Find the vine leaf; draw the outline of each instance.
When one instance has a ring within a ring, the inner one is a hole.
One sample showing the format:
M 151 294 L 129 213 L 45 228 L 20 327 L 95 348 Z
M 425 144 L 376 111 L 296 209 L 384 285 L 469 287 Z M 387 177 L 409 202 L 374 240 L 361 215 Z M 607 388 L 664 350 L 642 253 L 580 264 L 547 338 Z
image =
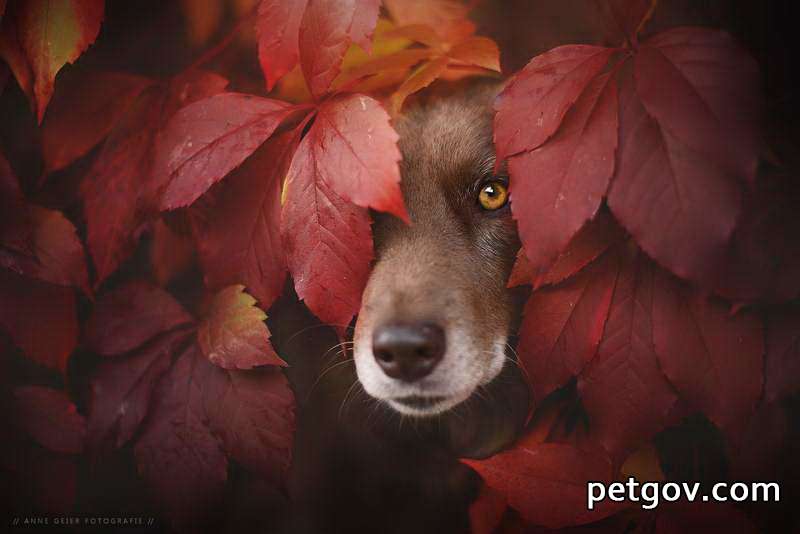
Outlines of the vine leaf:
M 66 63 L 73 63 L 97 38 L 103 18 L 105 1 L 101 0 L 76 0 L 69 2 L 54 0 L 33 0 L 20 3 L 19 10 L 15 13 L 18 26 L 19 41 L 33 73 L 36 114 L 41 123 L 54 89 L 55 76 Z
M 234 285 L 222 290 L 215 295 L 208 314 L 198 327 L 198 342 L 203 353 L 212 363 L 227 369 L 247 369 L 260 365 L 271 365 L 286 366 L 285 362 L 277 356 L 269 342 L 270 333 L 265 323 L 266 314 L 255 305 L 255 299 L 246 293 L 242 285 Z

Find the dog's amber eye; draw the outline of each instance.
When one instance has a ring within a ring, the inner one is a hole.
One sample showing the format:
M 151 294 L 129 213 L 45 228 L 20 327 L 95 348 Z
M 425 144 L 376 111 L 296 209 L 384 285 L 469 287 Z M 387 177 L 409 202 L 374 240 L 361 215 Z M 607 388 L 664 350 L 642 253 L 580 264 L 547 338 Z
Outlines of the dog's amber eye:
M 501 208 L 506 205 L 509 196 L 507 186 L 501 182 L 497 181 L 492 181 L 482 186 L 479 195 L 478 200 L 481 207 L 486 210 L 496 210 Z

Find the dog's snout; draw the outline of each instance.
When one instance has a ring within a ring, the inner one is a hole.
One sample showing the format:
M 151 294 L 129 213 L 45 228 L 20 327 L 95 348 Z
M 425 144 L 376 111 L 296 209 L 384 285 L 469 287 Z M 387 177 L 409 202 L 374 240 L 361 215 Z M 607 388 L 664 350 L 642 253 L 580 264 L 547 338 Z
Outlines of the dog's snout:
M 378 364 L 388 376 L 402 381 L 411 382 L 430 374 L 443 357 L 446 347 L 445 333 L 441 327 L 432 323 L 389 323 L 375 329 L 373 336 L 373 354 Z

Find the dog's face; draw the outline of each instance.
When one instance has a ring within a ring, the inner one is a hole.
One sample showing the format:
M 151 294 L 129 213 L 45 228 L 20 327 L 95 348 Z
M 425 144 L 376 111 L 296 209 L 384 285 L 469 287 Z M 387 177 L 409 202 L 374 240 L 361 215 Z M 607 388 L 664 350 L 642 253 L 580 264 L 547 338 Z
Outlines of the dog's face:
M 507 200 L 507 178 L 493 174 L 494 162 L 491 103 L 497 89 L 485 87 L 434 101 L 409 112 L 395 126 L 400 134 L 402 190 L 411 221 L 411 226 L 389 216 L 377 216 L 375 223 L 376 262 L 364 294 L 354 336 L 354 354 L 358 376 L 366 392 L 403 414 L 428 415 L 444 412 L 470 397 L 476 389 L 496 377 L 504 365 L 512 307 L 506 284 L 519 243 Z

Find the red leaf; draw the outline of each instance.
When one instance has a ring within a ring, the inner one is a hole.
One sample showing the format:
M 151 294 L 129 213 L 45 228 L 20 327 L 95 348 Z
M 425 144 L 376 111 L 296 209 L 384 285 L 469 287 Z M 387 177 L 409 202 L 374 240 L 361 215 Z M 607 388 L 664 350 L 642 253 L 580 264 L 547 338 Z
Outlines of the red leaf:
M 373 34 L 378 18 L 380 8 L 381 0 L 356 0 L 356 6 L 350 27 L 349 34 L 351 41 L 359 46 L 367 52 L 371 52 L 371 45 Z
M 139 76 L 117 72 L 98 72 L 88 71 L 62 76 L 42 128 L 42 147 L 45 164 L 45 172 L 51 172 L 65 167 L 88 152 L 104 138 L 134 102 L 141 92 L 153 83 L 152 80 Z
M 319 98 L 327 92 L 334 79 L 338 76 L 345 53 L 353 40 L 363 47 L 368 42 L 377 20 L 379 2 L 372 0 L 309 0 L 307 9 L 303 15 L 299 32 L 299 54 L 302 71 L 311 93 L 315 98 Z
M 790 308 L 784 311 L 776 311 L 768 315 L 766 326 L 766 356 L 764 393 L 766 402 L 772 402 L 800 390 L 800 309 Z
M 151 188 L 152 152 L 155 134 L 162 118 L 163 95 L 156 87 L 145 92 L 118 123 L 110 134 L 82 185 L 85 217 L 87 221 L 87 242 L 96 268 L 98 285 L 113 272 L 132 252 L 138 237 L 133 235 L 144 220 L 145 190 Z
M 517 252 L 516 259 L 507 283 L 507 287 L 511 288 L 526 285 L 532 285 L 534 276 L 533 270 L 522 247 Z M 566 252 L 570 249 L 569 245 L 565 251 Z M 580 236 L 580 232 L 575 238 L 576 239 Z
M 737 301 L 749 302 L 761 299 L 768 301 L 787 301 L 800 296 L 800 241 L 797 237 L 800 233 L 800 185 L 795 176 L 776 172 L 760 174 L 754 190 L 748 190 L 742 215 L 731 238 L 727 259 L 721 277 L 717 283 L 716 291 L 727 298 Z
M 342 198 L 360 206 L 391 213 L 407 222 L 408 218 L 399 186 L 400 178 L 398 163 L 401 157 L 397 144 L 398 135 L 390 124 L 389 116 L 376 100 L 363 95 L 351 94 L 327 101 L 321 105 L 313 125 L 301 143 L 296 158 L 310 158 L 317 180 L 323 181 Z
M 243 285 L 234 285 L 222 290 L 214 296 L 208 316 L 203 320 L 198 329 L 198 342 L 203 353 L 212 363 L 227 369 L 248 369 L 261 365 L 271 365 L 286 366 L 285 362 L 276 354 L 269 341 L 270 333 L 264 321 L 267 316 L 262 310 L 255 306 L 256 300 L 246 293 Z
M 286 270 L 286 259 L 280 236 L 280 199 L 282 183 L 298 141 L 294 132 L 288 132 L 264 145 L 224 182 L 200 199 L 193 209 L 198 251 L 208 287 L 217 288 L 236 283 L 243 283 L 264 309 L 268 309 L 283 290 Z
M 760 78 L 758 66 L 754 59 L 725 32 L 699 28 L 677 28 L 660 33 L 646 41 L 635 56 L 636 91 L 647 111 L 664 131 L 692 151 L 709 158 L 720 167 L 735 176 L 752 180 L 755 174 L 760 146 L 760 125 L 762 104 L 760 98 Z
M 137 229 L 157 211 L 157 198 L 165 184 L 166 175 L 153 175 L 154 144 L 158 131 L 180 107 L 220 92 L 227 82 L 224 78 L 200 71 L 189 71 L 178 76 L 165 85 L 145 91 L 112 131 L 83 185 L 84 208 L 88 227 L 88 245 L 96 266 L 98 286 L 131 254 L 138 239 Z
M 32 108 L 35 110 L 36 105 L 33 93 L 33 74 L 30 66 L 21 47 L 16 26 L 11 16 L 7 16 L 3 19 L 3 23 L 0 27 L 0 57 L 5 61 L 8 66 L 9 70 L 13 73 L 18 85 L 29 100 Z
M 610 208 L 621 224 L 630 232 L 645 251 L 663 265 L 679 276 L 711 284 L 733 230 L 740 207 L 740 189 L 735 180 L 707 158 L 691 151 L 668 131 L 663 129 L 652 119 L 633 92 L 632 83 L 625 83 L 621 92 L 620 125 L 620 150 L 616 175 L 611 186 L 608 198 Z
M 76 234 L 76 230 L 72 223 L 60 212 L 37 207 L 31 205 L 30 212 L 36 226 L 34 238 L 35 251 L 40 263 L 39 277 L 44 280 L 61 285 L 72 285 L 89 293 L 88 277 L 84 250 L 81 242 Z
M 654 300 L 659 296 L 654 286 L 655 266 L 640 253 L 628 251 L 623 252 L 621 268 L 615 285 L 609 314 L 597 353 L 578 379 L 578 388 L 590 420 L 591 433 L 615 459 L 621 459 L 662 429 L 677 398 L 670 385 L 661 372 L 653 345 L 654 319 Z
M 532 284 L 535 289 L 548 285 L 557 284 L 578 273 L 613 245 L 621 241 L 626 234 L 607 211 L 601 211 L 594 219 L 586 223 L 570 242 L 550 269 L 535 278 L 523 249 L 519 251 L 508 285 L 510 287 L 521 285 Z
M 76 346 L 78 331 L 74 290 L 22 277 L 4 269 L 0 269 L 0 324 L 8 333 L 13 341 L 30 358 L 36 362 L 49 368 L 64 372 L 70 355 Z
M 762 323 L 753 315 L 743 312 L 732 315 L 728 307 L 719 302 L 693 295 L 668 275 L 660 272 L 655 281 L 653 304 L 653 341 L 661 369 L 683 398 L 695 408 L 701 410 L 718 426 L 726 428 L 740 421 L 746 421 L 752 413 L 761 394 L 763 379 L 763 360 L 764 352 Z
M 174 209 L 191 204 L 212 185 L 220 180 L 241 163 L 269 138 L 282 121 L 292 112 L 293 108 L 283 102 L 237 93 L 222 93 L 186 106 L 175 114 L 159 137 L 154 173 L 167 185 L 160 200 L 161 210 Z
M 593 510 L 586 510 L 586 485 L 588 481 L 609 482 L 613 479 L 612 464 L 606 456 L 598 452 L 584 452 L 570 445 L 558 443 L 530 443 L 524 438 L 512 449 L 498 454 L 486 460 L 461 460 L 480 473 L 486 484 L 506 497 L 510 506 L 519 512 L 524 521 L 554 529 L 597 521 L 614 513 L 623 507 L 618 503 L 605 501 Z
M 526 303 L 518 348 L 520 362 L 526 370 L 535 400 L 538 404 L 543 398 L 581 372 L 594 355 L 601 339 L 608 314 L 619 268 L 619 256 L 610 253 L 573 278 L 563 284 L 534 292 Z
M 471 503 L 469 510 L 470 526 L 470 532 L 473 534 L 493 534 L 500 525 L 508 506 L 506 498 L 500 493 L 485 484 L 484 484 L 477 499 Z
M 284 375 L 278 369 L 260 369 L 247 372 L 227 371 L 210 366 L 209 376 L 204 383 L 205 404 L 211 430 L 221 439 L 225 451 L 233 458 L 259 475 L 277 483 L 282 482 L 291 462 L 293 437 L 295 427 L 294 396 Z
M 65 64 L 74 62 L 95 40 L 99 32 L 104 13 L 104 0 L 75 0 L 68 2 L 56 0 L 31 0 L 22 3 L 17 13 L 17 20 L 20 42 L 33 71 L 34 77 L 34 88 L 38 118 L 41 122 L 53 91 L 55 76 Z
M 617 101 L 616 82 L 607 74 L 592 80 L 567 116 L 560 129 L 549 142 L 535 150 L 512 157 L 508 163 L 511 179 L 510 191 L 512 212 L 518 223 L 518 231 L 528 258 L 537 275 L 546 271 L 585 223 L 594 217 L 599 208 L 614 170 L 614 155 L 617 143 Z
M 84 249 L 71 222 L 61 212 L 30 205 L 27 210 L 33 229 L 32 244 L 34 256 L 0 249 L 0 264 L 21 274 L 59 285 L 77 287 L 88 293 L 90 292 Z
M 307 135 L 293 158 L 285 186 L 286 196 L 281 215 L 281 234 L 286 253 L 289 270 L 293 277 L 296 293 L 320 319 L 329 324 L 346 327 L 360 307 L 361 295 L 367 279 L 373 254 L 370 220 L 366 209 L 351 204 L 342 199 L 319 175 L 314 150 Z M 333 156 L 332 151 L 326 151 L 327 156 Z
M 85 328 L 85 342 L 90 349 L 99 354 L 108 356 L 123 354 L 139 347 L 160 333 L 191 323 L 193 319 L 171 295 L 163 290 L 148 283 L 138 281 L 134 281 L 105 295 L 98 299 Z
M 301 68 L 307 84 L 312 95 L 317 98 L 326 93 L 331 84 L 339 73 L 344 55 L 350 44 L 349 28 L 352 22 L 356 4 L 355 0 L 309 0 L 309 4 L 303 16 L 299 32 L 299 51 Z
M 193 345 L 179 357 L 168 374 L 163 377 L 152 397 L 155 401 L 145 422 L 145 428 L 134 449 L 140 472 L 151 487 L 173 521 L 179 525 L 197 525 L 219 497 L 227 476 L 227 454 L 245 466 L 272 480 L 281 480 L 290 462 L 294 423 L 294 399 L 285 377 L 277 370 L 265 369 L 246 372 L 224 370 L 212 365 Z
M 262 0 L 258 9 L 258 17 L 256 23 L 256 30 L 258 38 L 258 53 L 260 62 L 267 84 L 267 89 L 271 91 L 276 82 L 295 67 L 299 58 L 299 33 L 300 23 L 307 4 L 308 0 Z
M 88 422 L 88 448 L 97 454 L 107 446 L 118 448 L 123 446 L 136 434 L 149 411 L 156 385 L 161 378 L 170 368 L 174 356 L 186 346 L 189 335 L 184 329 L 160 336 L 151 344 L 146 345 L 132 354 L 102 361 L 95 370 L 91 380 L 91 399 Z
M 213 72 L 195 69 L 190 69 L 180 73 L 168 81 L 163 89 L 166 93 L 161 126 L 165 125 L 178 110 L 195 102 L 223 92 L 229 84 L 227 79 Z
M 199 379 L 210 365 L 193 345 L 179 357 L 170 371 L 161 380 L 152 397 L 156 402 L 134 449 L 139 472 L 175 526 L 181 529 L 196 530 L 203 521 L 205 515 L 217 505 L 227 477 L 227 460 L 220 443 L 207 426 L 203 397 L 204 381 Z
M 601 47 L 577 45 L 559 47 L 533 58 L 523 70 L 516 74 L 500 95 L 495 103 L 496 116 L 494 138 L 499 163 L 517 153 L 536 149 L 555 133 L 567 112 L 571 108 L 590 82 L 605 66 L 614 50 Z
M 83 451 L 86 434 L 86 422 L 83 416 L 77 412 L 76 408 L 65 392 L 41 386 L 25 386 L 14 389 L 14 400 L 13 407 L 14 421 L 17 427 L 39 444 L 51 451 L 72 454 L 79 454 Z

